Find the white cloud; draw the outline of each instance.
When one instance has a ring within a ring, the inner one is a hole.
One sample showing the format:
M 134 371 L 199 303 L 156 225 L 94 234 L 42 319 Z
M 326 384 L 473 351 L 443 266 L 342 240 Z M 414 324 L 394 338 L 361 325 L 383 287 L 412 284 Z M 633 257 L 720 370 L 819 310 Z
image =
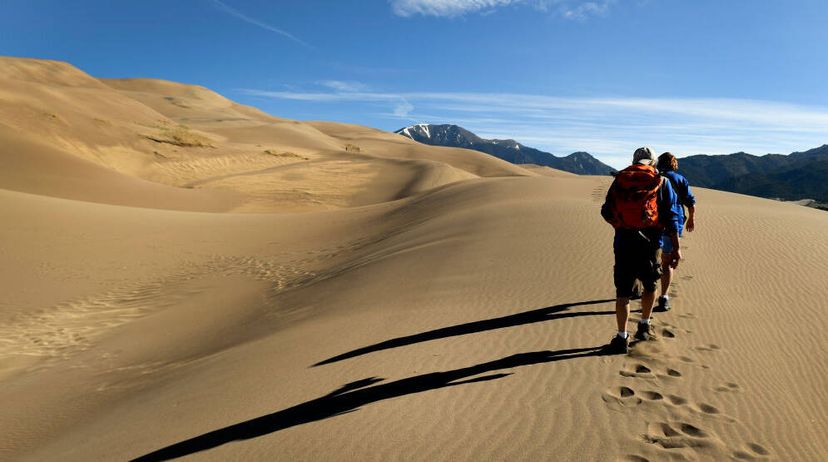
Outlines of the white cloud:
M 407 17 L 415 15 L 451 17 L 480 11 L 511 4 L 523 2 L 525 0 L 389 0 L 394 13 L 400 16 Z
M 403 98 L 394 108 L 393 112 L 394 116 L 401 118 L 407 118 L 414 109 L 413 105 Z
M 246 15 L 219 0 L 212 0 L 213 5 L 220 10 L 237 18 L 266 30 L 273 32 L 309 48 L 313 48 L 311 45 L 298 38 L 286 31 Z
M 401 93 L 357 91 L 305 92 L 244 90 L 246 94 L 270 98 L 323 103 L 370 104 L 361 111 L 397 120 L 402 127 L 413 120 L 458 124 L 482 136 L 492 138 L 513 138 L 525 144 L 560 155 L 582 150 L 593 153 L 615 167 L 624 166 L 634 149 L 642 145 L 650 145 L 661 151 L 672 151 L 680 156 L 701 153 L 711 154 L 744 151 L 760 154 L 771 152 L 784 153 L 812 148 L 828 142 L 828 108 L 759 100 L 699 98 L 558 97 L 544 95 L 501 93 L 408 92 Z M 378 105 L 388 107 L 384 112 L 370 109 Z
M 601 1 L 591 1 L 573 4 L 569 2 L 562 2 L 561 7 L 561 13 L 564 18 L 578 20 L 583 20 L 592 15 L 603 15 L 607 13 L 611 4 L 614 3 L 614 0 L 605 0 Z
M 513 5 L 526 5 L 542 11 L 555 12 L 565 19 L 582 20 L 592 15 L 604 15 L 615 0 L 594 0 L 590 1 L 580 0 L 389 0 L 393 12 L 398 16 L 409 17 L 417 15 L 441 17 L 455 17 L 473 13 L 490 14 L 497 8 Z
M 329 88 L 333 90 L 344 92 L 352 92 L 365 91 L 369 89 L 367 85 L 360 82 L 353 81 L 327 80 L 323 80 L 316 83 L 320 85 Z

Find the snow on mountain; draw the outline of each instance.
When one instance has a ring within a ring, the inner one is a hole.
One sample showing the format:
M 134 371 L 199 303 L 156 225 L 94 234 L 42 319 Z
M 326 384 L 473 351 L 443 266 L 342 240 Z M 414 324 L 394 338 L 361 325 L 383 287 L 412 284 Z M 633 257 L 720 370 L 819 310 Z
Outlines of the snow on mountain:
M 557 157 L 551 154 L 523 145 L 512 139 L 501 140 L 495 139 L 484 139 L 469 131 L 459 126 L 450 124 L 437 125 L 420 123 L 399 129 L 395 132 L 414 140 L 426 144 L 439 146 L 458 147 L 471 149 L 486 153 L 515 164 L 534 164 L 546 166 L 578 174 L 597 175 L 609 174 L 615 170 L 611 167 L 602 163 L 587 153 L 583 152 L 574 153 L 564 157 Z

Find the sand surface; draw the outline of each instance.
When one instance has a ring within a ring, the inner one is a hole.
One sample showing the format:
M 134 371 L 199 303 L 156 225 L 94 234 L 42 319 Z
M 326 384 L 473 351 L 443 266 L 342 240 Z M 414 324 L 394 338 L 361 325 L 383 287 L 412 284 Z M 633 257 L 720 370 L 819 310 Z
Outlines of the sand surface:
M 651 460 L 825 460 L 828 456 L 828 364 L 825 360 L 828 313 L 824 293 L 828 264 L 828 215 L 822 210 L 699 188 L 697 230 L 684 239 L 685 255 L 672 290 L 674 310 L 655 315 L 657 339 L 635 345 L 628 356 L 605 356 L 599 350 L 614 334 L 611 231 L 597 213 L 611 178 L 578 176 L 539 167 L 521 168 L 474 151 L 424 146 L 394 134 L 348 124 L 288 121 L 233 102 L 205 88 L 149 79 L 98 80 L 65 63 L 0 57 L 0 392 L 0 459 L 69 461 L 189 458 L 193 460 Z

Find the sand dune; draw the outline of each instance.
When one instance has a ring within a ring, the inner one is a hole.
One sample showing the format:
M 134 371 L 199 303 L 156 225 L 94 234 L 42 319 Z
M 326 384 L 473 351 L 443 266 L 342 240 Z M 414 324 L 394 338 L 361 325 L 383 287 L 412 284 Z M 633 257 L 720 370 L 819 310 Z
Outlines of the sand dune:
M 158 460 L 186 456 L 202 460 L 819 460 L 828 455 L 825 347 L 826 316 L 821 292 L 828 269 L 828 214 L 798 206 L 716 191 L 699 190 L 698 230 L 685 239 L 686 256 L 674 287 L 674 311 L 656 315 L 657 339 L 634 347 L 629 356 L 603 356 L 598 349 L 614 335 L 611 232 L 597 212 L 610 178 L 577 176 L 545 169 L 523 169 L 473 151 L 423 146 L 393 134 L 345 124 L 285 121 L 236 104 L 204 88 L 152 80 L 95 80 L 67 64 L 3 58 L 0 74 L 0 215 L 0 278 L 5 284 L 0 306 L 0 458 L 11 460 Z M 24 109 L 55 112 L 67 125 L 50 133 L 37 119 L 23 120 Z M 70 113 L 67 106 L 83 103 L 67 87 L 113 96 L 114 108 L 102 96 Z M 111 121 L 99 134 L 87 130 L 86 119 L 98 117 Z M 155 133 L 141 122 L 158 118 Z

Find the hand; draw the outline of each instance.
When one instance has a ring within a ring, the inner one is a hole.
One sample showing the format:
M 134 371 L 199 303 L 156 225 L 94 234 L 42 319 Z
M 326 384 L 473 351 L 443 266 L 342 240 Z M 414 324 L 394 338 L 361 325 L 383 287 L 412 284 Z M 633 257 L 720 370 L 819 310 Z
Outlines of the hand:
M 674 269 L 678 266 L 679 262 L 682 258 L 680 249 L 676 248 L 671 252 L 671 258 L 670 267 Z
M 694 217 L 690 216 L 686 223 L 686 228 L 688 232 L 693 232 L 694 230 Z

